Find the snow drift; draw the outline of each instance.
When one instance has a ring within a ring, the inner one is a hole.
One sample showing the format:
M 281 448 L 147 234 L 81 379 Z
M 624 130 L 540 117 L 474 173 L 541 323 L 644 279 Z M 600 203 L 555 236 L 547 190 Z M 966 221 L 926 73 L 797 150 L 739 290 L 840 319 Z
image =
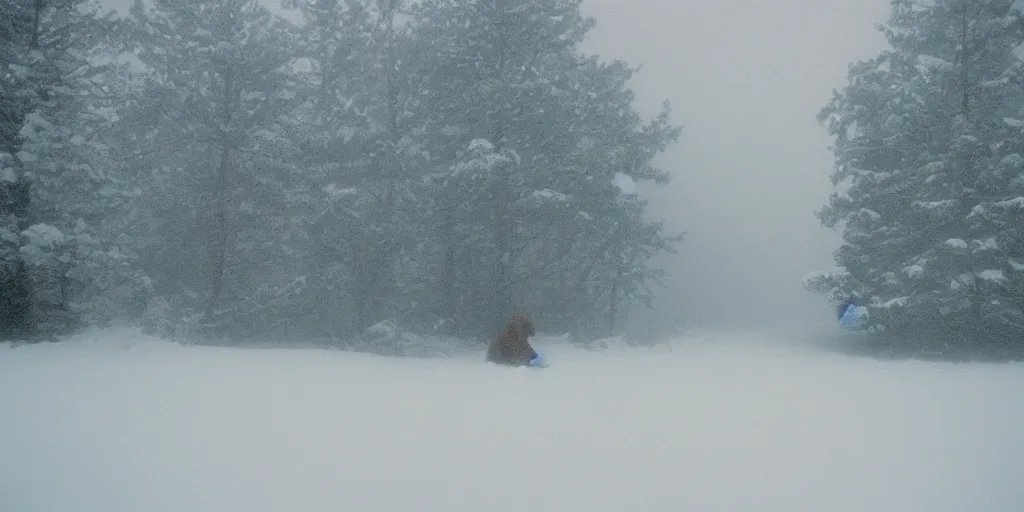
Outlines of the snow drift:
M 320 510 L 515 511 L 910 511 L 1021 510 L 1024 506 L 1024 435 L 1024 366 L 880 361 L 845 357 L 759 339 L 727 339 L 713 334 L 643 349 L 612 342 L 593 343 L 588 350 L 541 338 L 536 344 L 554 364 L 547 370 L 502 368 L 482 363 L 483 353 L 441 358 L 395 358 L 322 350 L 248 350 L 180 346 L 151 340 L 128 331 L 81 338 L 67 343 L 0 348 L 0 411 L 0 511 L 316 511 Z

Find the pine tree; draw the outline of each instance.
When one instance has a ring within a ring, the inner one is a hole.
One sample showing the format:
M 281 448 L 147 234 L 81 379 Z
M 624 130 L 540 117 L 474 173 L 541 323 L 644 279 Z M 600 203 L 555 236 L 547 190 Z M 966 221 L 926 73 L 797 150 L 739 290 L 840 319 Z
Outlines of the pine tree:
M 9 72 L 4 83 L 10 93 L 3 105 L 6 115 L 4 143 L 12 154 L 4 158 L 7 220 L 4 238 L 9 249 L 17 245 L 17 257 L 7 252 L 8 269 L 14 267 L 14 282 L 4 289 L 24 292 L 28 326 L 36 335 L 49 336 L 83 324 L 104 323 L 120 313 L 133 288 L 145 286 L 131 264 L 131 251 L 106 224 L 123 203 L 124 191 L 111 171 L 112 164 L 102 139 L 110 130 L 111 83 L 115 81 L 114 65 L 99 63 L 112 55 L 117 27 L 110 14 L 101 17 L 97 4 L 82 0 L 36 1 L 13 7 L 13 39 L 6 42 L 4 54 Z M 20 122 L 16 137 L 8 130 Z
M 138 2 L 133 9 L 137 55 L 145 67 L 144 84 L 123 115 L 125 124 L 134 127 L 139 159 L 134 163 L 147 173 L 142 200 L 151 214 L 144 224 L 163 239 L 149 245 L 143 256 L 147 268 L 153 271 L 160 294 L 181 314 L 200 321 L 212 333 L 237 334 L 250 328 L 264 308 L 281 295 L 294 294 L 304 280 L 281 261 L 293 228 L 284 206 L 296 169 L 288 160 L 282 135 L 287 115 L 295 108 L 297 97 L 293 87 L 294 35 L 290 25 L 253 0 L 202 1 L 157 0 L 148 9 Z
M 410 56 L 412 45 L 406 25 L 398 20 L 404 8 L 401 1 L 333 0 L 295 0 L 286 5 L 301 11 L 305 21 L 301 39 L 302 53 L 311 65 L 301 76 L 306 98 L 291 137 L 303 141 L 296 149 L 309 183 L 308 217 L 311 228 L 306 252 L 317 276 L 331 276 L 312 284 L 307 299 L 313 309 L 336 311 L 322 316 L 317 325 L 334 336 L 352 336 L 385 319 L 408 319 L 421 314 L 428 299 L 422 282 L 428 274 L 419 270 L 423 249 L 421 233 L 422 178 L 424 163 L 422 119 L 424 112 L 418 107 L 417 68 Z
M 496 302 L 499 294 L 507 291 L 494 288 L 494 268 L 501 259 L 494 231 L 497 218 L 493 204 L 495 191 L 507 178 L 501 171 L 516 163 L 517 154 L 509 150 L 500 150 L 488 140 L 479 138 L 471 141 L 456 157 L 449 167 L 430 177 L 435 239 L 438 243 L 439 270 L 434 286 L 438 293 L 435 312 L 455 332 L 466 334 L 480 334 L 485 327 L 494 322 Z
M 633 216 L 645 208 L 640 201 L 634 211 L 625 206 L 613 181 L 616 173 L 629 174 L 637 180 L 663 182 L 668 176 L 651 166 L 651 159 L 679 134 L 667 121 L 668 112 L 646 127 L 631 105 L 633 93 L 625 86 L 632 71 L 620 62 L 605 64 L 581 54 L 579 44 L 595 22 L 581 14 L 576 0 L 511 2 L 499 0 L 480 1 L 440 0 L 424 2 L 414 12 L 417 41 L 430 70 L 423 82 L 429 118 L 426 131 L 437 135 L 428 142 L 435 169 L 433 219 L 441 243 L 437 285 L 440 314 L 469 332 L 483 332 L 515 310 L 527 309 L 553 330 L 594 323 L 596 317 L 619 316 L 611 311 L 636 289 L 626 282 L 643 273 L 626 271 L 624 244 L 646 225 Z M 647 258 L 627 259 L 643 268 Z M 624 251 L 610 251 L 615 244 Z
M 26 78 L 26 65 L 34 30 L 33 11 L 26 1 L 14 0 L 3 0 L 0 4 L 0 64 L 0 338 L 23 337 L 32 331 L 28 273 L 19 253 L 21 231 L 26 227 L 29 192 L 28 183 L 22 180 L 15 156 L 22 143 L 19 136 L 25 117 L 32 108 L 33 95 Z
M 945 342 L 944 350 L 993 349 L 1005 353 L 1024 330 L 1024 304 L 1021 300 L 1020 241 L 1020 210 L 1015 203 L 1021 196 L 1021 122 L 1021 63 L 1013 51 L 1024 41 L 1021 16 L 1010 0 L 940 0 L 928 5 L 907 0 L 893 0 L 891 21 L 884 30 L 891 48 L 878 57 L 851 67 L 849 83 L 821 113 L 836 141 L 834 183 L 841 187 L 820 214 L 826 227 L 842 226 L 844 242 L 835 255 L 841 270 L 809 277 L 808 285 L 839 300 L 853 296 L 870 306 L 875 331 L 884 331 L 893 344 Z
M 473 277 L 477 287 L 491 291 L 490 299 L 476 304 L 474 317 L 499 320 L 520 307 L 522 283 L 516 274 L 519 256 L 528 242 L 522 239 L 522 201 L 534 189 L 543 189 L 533 175 L 548 162 L 544 159 L 557 153 L 566 133 L 547 123 L 556 120 L 544 114 L 542 103 L 552 95 L 551 89 L 559 87 L 560 75 L 554 65 L 571 63 L 573 53 L 593 21 L 582 16 L 576 0 L 510 2 L 503 0 L 474 1 L 438 0 L 423 3 L 415 13 L 419 39 L 438 57 L 433 72 L 428 79 L 428 92 L 438 128 L 455 134 L 450 148 L 464 149 L 474 139 L 487 140 L 498 154 L 515 155 L 496 164 L 491 173 L 491 179 L 481 185 L 486 187 L 488 211 L 476 216 L 476 222 L 485 223 L 490 234 L 486 255 L 480 255 L 491 271 Z M 443 274 L 452 274 L 450 259 Z M 443 309 L 470 311 L 448 305 Z M 455 247 L 446 249 L 449 254 L 462 249 Z M 448 242 L 458 244 L 458 240 L 445 237 Z M 441 282 L 442 289 L 453 284 Z M 454 296 L 450 291 L 440 296 Z
M 664 233 L 663 223 L 646 219 L 647 202 L 637 195 L 636 183 L 649 182 L 662 185 L 670 179 L 669 174 L 653 165 L 654 158 L 679 138 L 680 129 L 671 125 L 669 104 L 653 119 L 646 123 L 632 108 L 633 93 L 627 86 L 635 71 L 621 61 L 603 63 L 591 57 L 579 67 L 571 87 L 575 92 L 570 112 L 579 112 L 573 129 L 578 141 L 568 155 L 575 164 L 559 175 L 559 187 L 576 191 L 579 211 L 587 215 L 576 215 L 570 225 L 577 233 L 578 247 L 564 262 L 563 269 L 576 274 L 567 288 L 565 278 L 560 276 L 558 291 L 552 295 L 574 305 L 569 316 L 570 324 L 581 330 L 589 326 L 592 334 L 615 332 L 624 322 L 626 312 L 636 301 L 649 306 L 653 295 L 648 286 L 661 278 L 663 272 L 650 266 L 651 258 L 662 252 L 673 252 L 683 235 Z M 593 329 L 598 325 L 606 325 L 606 329 Z M 598 322 L 599 317 L 607 318 L 607 322 Z M 543 281 L 534 286 L 544 287 Z

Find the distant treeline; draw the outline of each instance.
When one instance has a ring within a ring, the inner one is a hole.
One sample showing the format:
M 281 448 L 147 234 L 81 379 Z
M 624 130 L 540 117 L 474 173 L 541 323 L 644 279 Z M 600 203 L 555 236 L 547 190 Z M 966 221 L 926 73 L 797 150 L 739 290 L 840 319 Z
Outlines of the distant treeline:
M 578 47 L 594 21 L 581 15 L 579 0 L 319 0 L 289 0 L 283 5 L 302 22 L 291 23 L 252 0 L 150 0 L 122 19 L 79 0 L 0 0 L 0 338 L 41 339 L 113 321 L 137 322 L 154 332 L 206 340 L 309 339 L 352 340 L 382 321 L 426 331 L 465 336 L 485 336 L 514 312 L 528 313 L 542 330 L 592 335 L 619 330 L 629 310 L 650 300 L 661 270 L 651 267 L 652 256 L 675 248 L 681 237 L 646 217 L 646 204 L 630 189 L 633 182 L 665 183 L 669 175 L 651 161 L 680 135 L 667 107 L 647 121 L 633 109 L 629 65 L 583 54 Z

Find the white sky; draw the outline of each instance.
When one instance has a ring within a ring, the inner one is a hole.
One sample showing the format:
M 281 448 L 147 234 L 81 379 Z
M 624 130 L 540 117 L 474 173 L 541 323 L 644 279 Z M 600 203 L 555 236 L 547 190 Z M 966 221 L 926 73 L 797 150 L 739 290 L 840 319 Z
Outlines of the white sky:
M 587 49 L 603 56 L 645 65 L 633 81 L 639 108 L 652 115 L 664 99 L 672 100 L 676 122 L 683 125 L 682 140 L 661 159 L 661 165 L 675 174 L 672 185 L 652 195 L 654 215 L 667 218 L 672 227 L 690 234 L 678 257 L 672 258 L 673 290 L 665 295 L 662 309 L 690 323 L 708 327 L 815 329 L 834 323 L 824 297 L 803 292 L 800 278 L 805 272 L 833 267 L 831 256 L 839 235 L 822 227 L 813 214 L 827 201 L 832 160 L 827 133 L 814 117 L 844 80 L 850 62 L 870 57 L 883 48 L 884 40 L 873 26 L 888 19 L 888 0 L 584 0 L 584 9 L 598 20 Z

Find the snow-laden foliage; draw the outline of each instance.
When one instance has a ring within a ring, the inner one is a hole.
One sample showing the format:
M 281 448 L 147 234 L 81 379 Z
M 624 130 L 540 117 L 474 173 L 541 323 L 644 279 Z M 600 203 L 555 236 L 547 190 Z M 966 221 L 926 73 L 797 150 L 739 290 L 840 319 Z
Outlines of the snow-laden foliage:
M 152 2 L 148 9 L 139 4 L 132 9 L 133 43 L 143 68 L 143 79 L 121 115 L 133 126 L 137 158 L 133 162 L 141 176 L 136 210 L 140 218 L 134 226 L 145 230 L 147 245 L 141 249 L 145 269 L 153 275 L 156 291 L 183 317 L 198 317 L 214 333 L 245 332 L 265 314 L 263 300 L 292 292 L 292 284 L 302 271 L 287 264 L 293 229 L 289 198 L 300 171 L 288 158 L 287 146 L 280 135 L 296 102 L 290 67 L 294 59 L 294 38 L 290 27 L 254 0 L 230 0 L 218 2 L 169 0 Z
M 655 277 L 647 268 L 647 256 L 633 261 L 627 253 L 666 250 L 671 244 L 658 225 L 648 224 L 627 205 L 637 198 L 623 198 L 614 181 L 617 172 L 628 174 L 638 181 L 663 181 L 666 174 L 650 166 L 651 158 L 679 134 L 667 121 L 667 112 L 646 125 L 632 109 L 632 94 L 626 84 L 633 71 L 620 61 L 606 63 L 580 53 L 577 46 L 594 23 L 581 15 L 578 0 L 503 2 L 434 1 L 421 2 L 413 14 L 420 40 L 419 51 L 436 64 L 425 71 L 424 89 L 431 115 L 428 131 L 446 137 L 435 141 L 434 220 L 443 248 L 439 282 L 442 316 L 473 329 L 488 327 L 511 309 L 527 309 L 544 325 L 572 330 L 607 323 L 614 329 L 623 305 L 643 296 L 639 291 Z
M 4 42 L 7 73 L 3 87 L 11 94 L 5 100 L 3 178 L 5 221 L 2 234 L 3 246 L 5 306 L 11 306 L 10 290 L 24 290 L 21 332 L 43 336 L 87 324 L 102 324 L 115 317 L 131 315 L 131 305 L 146 293 L 146 282 L 136 267 L 130 241 L 120 236 L 113 222 L 123 211 L 127 195 L 106 141 L 116 120 L 111 114 L 119 74 L 110 59 L 116 45 L 117 25 L 109 14 L 102 16 L 95 2 L 77 0 L 46 2 L 16 2 L 10 6 L 14 14 L 6 28 L 13 37 Z M 3 320 L 8 329 L 19 323 L 14 314 Z
M 826 226 L 842 228 L 844 242 L 835 255 L 841 271 L 808 277 L 808 286 L 840 300 L 856 298 L 870 308 L 875 330 L 889 334 L 887 339 L 956 345 L 957 349 L 972 350 L 972 344 L 983 343 L 1000 352 L 1024 338 L 1024 274 L 1013 266 L 1024 250 L 1024 132 L 1018 120 L 1024 107 L 1022 64 L 1015 52 L 1024 41 L 1024 21 L 1010 0 L 938 0 L 928 4 L 907 0 L 893 0 L 891 21 L 882 29 L 891 47 L 874 59 L 852 65 L 848 83 L 820 114 L 835 139 L 836 166 L 832 179 L 838 189 L 819 215 Z
M 254 0 L 156 0 L 136 3 L 128 19 L 115 23 L 83 9 L 59 18 L 81 24 L 82 33 L 65 62 L 88 60 L 104 34 L 127 67 L 91 63 L 73 73 L 41 73 L 27 42 L 32 14 L 24 2 L 1 1 L 14 7 L 0 25 L 6 38 L 0 54 L 11 71 L 3 81 L 0 171 L 0 255 L 5 283 L 2 300 L 15 304 L 59 290 L 90 298 L 91 316 L 77 315 L 86 324 L 100 322 L 99 310 L 138 320 L 157 333 L 194 339 L 314 338 L 348 346 L 380 347 L 380 325 L 452 335 L 487 335 L 513 312 L 529 313 L 544 329 L 605 334 L 619 330 L 630 308 L 647 303 L 661 272 L 649 263 L 656 253 L 673 250 L 679 239 L 648 218 L 639 189 L 668 179 L 651 161 L 680 134 L 670 123 L 668 106 L 652 120 L 637 115 L 628 83 L 635 69 L 620 61 L 605 62 L 578 49 L 594 22 L 581 14 L 579 0 L 500 2 L 464 0 L 286 0 L 281 4 L 302 20 L 294 25 Z M 46 284 L 30 275 L 45 267 L 73 286 Z M 50 105 L 32 94 L 51 88 L 62 103 Z

